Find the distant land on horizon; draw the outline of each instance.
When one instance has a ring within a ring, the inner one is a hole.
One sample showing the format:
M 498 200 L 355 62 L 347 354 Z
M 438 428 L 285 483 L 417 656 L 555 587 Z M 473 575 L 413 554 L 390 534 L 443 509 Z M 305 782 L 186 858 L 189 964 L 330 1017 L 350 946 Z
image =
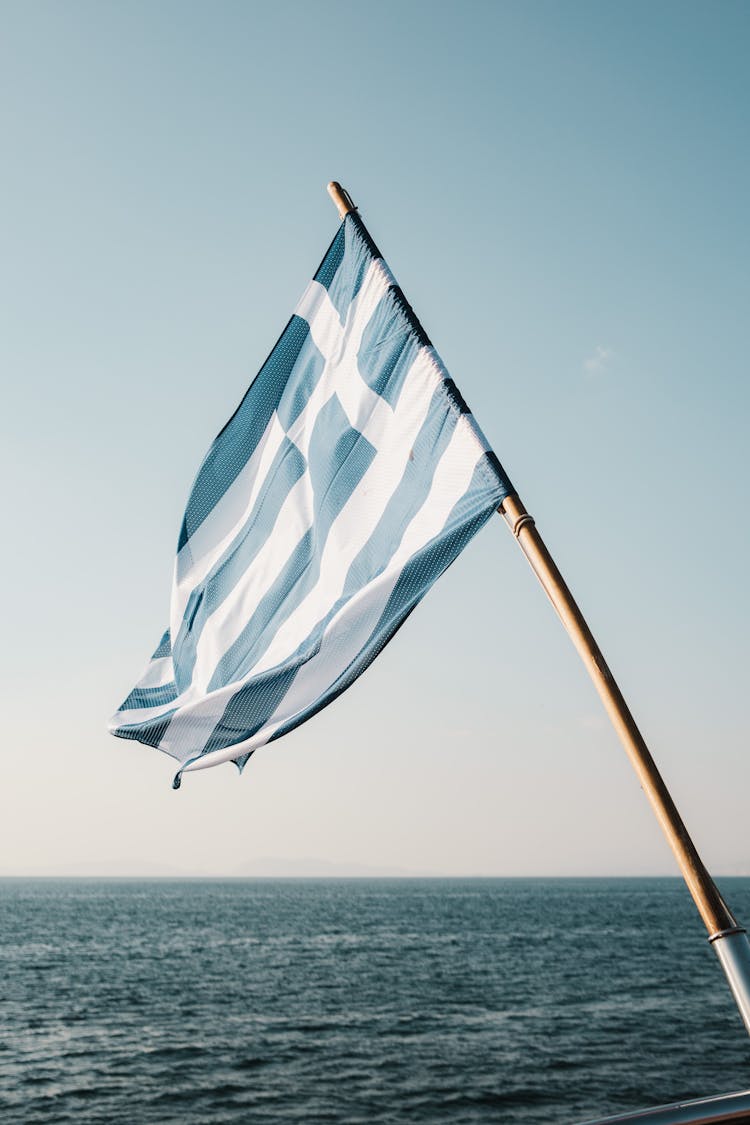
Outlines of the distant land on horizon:
M 681 878 L 678 871 L 644 872 L 568 872 L 564 873 L 534 872 L 509 873 L 505 872 L 445 872 L 343 862 L 314 858 L 260 857 L 227 870 L 192 870 L 162 863 L 132 865 L 127 859 L 115 862 L 91 861 L 68 865 L 64 868 L 41 870 L 14 870 L 0 869 L 0 879 L 21 878 L 64 878 L 197 879 L 294 878 L 308 879 L 325 878 L 482 879 L 646 879 Z M 750 878 L 748 867 L 737 865 L 734 869 L 711 872 L 717 878 Z

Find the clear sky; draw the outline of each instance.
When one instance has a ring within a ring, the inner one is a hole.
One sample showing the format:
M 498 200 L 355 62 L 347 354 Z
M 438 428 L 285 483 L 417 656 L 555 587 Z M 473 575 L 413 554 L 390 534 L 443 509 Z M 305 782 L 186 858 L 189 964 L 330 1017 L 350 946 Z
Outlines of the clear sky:
M 191 776 L 173 793 L 171 758 L 107 735 L 104 723 L 136 680 L 166 622 L 172 561 L 184 502 L 203 454 L 274 342 L 337 227 L 324 186 L 342 180 L 530 510 L 585 611 L 710 868 L 719 873 L 750 873 L 748 714 L 748 264 L 750 7 L 745 3 L 443 3 L 27 2 L 3 3 L 0 45 L 0 342 L 3 511 L 2 771 L 0 873 L 394 872 L 517 875 L 674 873 L 674 863 L 578 659 L 500 518 L 483 530 L 366 675 L 329 710 L 253 759 L 241 779 L 231 765 Z

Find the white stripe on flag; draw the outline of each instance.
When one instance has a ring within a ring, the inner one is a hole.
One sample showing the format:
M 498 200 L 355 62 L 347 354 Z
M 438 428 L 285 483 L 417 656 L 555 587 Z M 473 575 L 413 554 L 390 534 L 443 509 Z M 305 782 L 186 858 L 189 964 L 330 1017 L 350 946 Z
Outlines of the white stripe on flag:
M 136 686 L 140 689 L 163 686 L 173 681 L 174 677 L 174 670 L 172 658 L 171 656 L 152 659 L 149 663 L 146 670 Z
M 170 628 L 173 641 L 177 638 L 188 601 L 193 590 L 202 583 L 244 526 L 254 506 L 269 469 L 286 435 L 275 412 L 271 418 L 257 447 L 233 483 L 203 522 L 191 535 L 183 551 L 189 551 L 193 560 L 192 565 L 180 575 L 176 563 L 170 616 Z

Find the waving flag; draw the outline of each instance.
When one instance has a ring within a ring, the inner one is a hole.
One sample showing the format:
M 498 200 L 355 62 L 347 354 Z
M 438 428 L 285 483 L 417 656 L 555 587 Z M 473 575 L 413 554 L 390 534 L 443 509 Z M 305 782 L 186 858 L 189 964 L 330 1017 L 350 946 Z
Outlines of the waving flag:
M 353 212 L 345 218 L 320 267 L 271 354 L 205 458 L 186 506 L 175 562 L 169 624 L 145 672 L 109 724 L 114 734 L 162 749 L 182 763 L 174 785 L 183 773 L 232 760 L 242 767 L 255 749 L 282 736 L 327 705 L 365 670 L 436 579 L 513 489 L 360 219 Z

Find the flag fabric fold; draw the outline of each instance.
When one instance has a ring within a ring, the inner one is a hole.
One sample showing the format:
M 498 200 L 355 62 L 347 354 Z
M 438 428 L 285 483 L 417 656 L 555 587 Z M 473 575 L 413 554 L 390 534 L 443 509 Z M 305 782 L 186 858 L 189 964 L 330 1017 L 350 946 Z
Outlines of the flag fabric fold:
M 366 669 L 430 587 L 513 488 L 357 214 L 348 214 L 271 354 L 207 454 L 190 493 L 178 541 L 168 626 L 142 677 L 110 722 L 112 733 L 164 750 L 180 762 L 176 787 L 182 773 L 232 760 L 241 768 L 255 749 L 281 737 L 331 702 Z

